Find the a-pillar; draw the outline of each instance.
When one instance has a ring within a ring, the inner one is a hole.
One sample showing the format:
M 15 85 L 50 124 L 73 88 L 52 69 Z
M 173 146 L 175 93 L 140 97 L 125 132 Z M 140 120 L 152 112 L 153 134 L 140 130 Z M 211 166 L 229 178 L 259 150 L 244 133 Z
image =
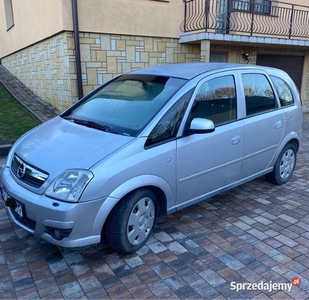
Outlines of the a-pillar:
M 208 40 L 202 40 L 201 43 L 201 62 L 209 62 L 210 60 L 210 41 Z

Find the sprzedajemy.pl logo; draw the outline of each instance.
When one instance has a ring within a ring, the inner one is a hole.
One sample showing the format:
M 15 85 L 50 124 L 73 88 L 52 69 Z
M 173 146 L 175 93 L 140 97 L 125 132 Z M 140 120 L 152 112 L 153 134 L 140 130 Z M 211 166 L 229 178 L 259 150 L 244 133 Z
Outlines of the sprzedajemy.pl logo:
M 237 292 L 246 290 L 250 291 L 251 290 L 265 291 L 269 292 L 276 291 L 286 291 L 290 292 L 293 286 L 299 286 L 301 282 L 300 278 L 296 277 L 294 277 L 291 281 L 290 283 L 281 283 L 269 281 L 269 282 L 262 281 L 253 283 L 242 283 L 232 282 L 230 283 L 231 289 L 232 290 Z

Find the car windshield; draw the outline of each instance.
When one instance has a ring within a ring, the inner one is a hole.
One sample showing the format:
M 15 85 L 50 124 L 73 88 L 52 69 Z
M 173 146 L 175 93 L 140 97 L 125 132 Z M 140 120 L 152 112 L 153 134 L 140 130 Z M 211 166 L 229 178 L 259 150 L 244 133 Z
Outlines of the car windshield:
M 187 81 L 183 79 L 162 76 L 140 75 L 135 75 L 123 75 L 103 86 L 93 94 L 87 96 L 77 104 L 63 114 L 62 117 L 82 125 L 89 126 L 115 133 L 131 136 L 136 136 L 148 123 L 167 102 Z

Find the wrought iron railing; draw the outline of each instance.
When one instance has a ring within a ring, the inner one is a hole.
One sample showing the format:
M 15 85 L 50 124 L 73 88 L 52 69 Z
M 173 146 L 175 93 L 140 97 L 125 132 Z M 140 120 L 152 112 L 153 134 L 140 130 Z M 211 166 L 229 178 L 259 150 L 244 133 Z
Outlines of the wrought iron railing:
M 184 20 L 181 26 L 182 32 L 201 31 L 229 34 L 236 34 L 254 36 L 275 36 L 279 37 L 305 39 L 309 38 L 309 7 L 295 4 L 277 1 L 245 0 L 183 0 L 185 5 L 185 13 Z

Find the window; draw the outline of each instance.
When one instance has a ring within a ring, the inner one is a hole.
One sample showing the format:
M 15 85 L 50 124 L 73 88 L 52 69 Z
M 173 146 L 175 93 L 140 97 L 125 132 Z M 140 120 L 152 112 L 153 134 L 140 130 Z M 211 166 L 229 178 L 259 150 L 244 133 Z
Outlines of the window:
M 242 76 L 244 88 L 245 97 L 246 105 L 246 110 L 247 116 L 267 111 L 271 110 L 276 108 L 276 104 L 274 94 L 272 89 L 268 80 L 264 75 L 260 74 L 243 74 Z
M 14 26 L 13 7 L 12 9 L 12 0 L 4 0 L 4 5 L 6 18 L 7 30 L 8 30 Z
M 95 91 L 64 113 L 62 116 L 69 119 L 87 121 L 107 127 L 120 134 L 128 136 L 135 136 L 141 131 L 169 100 L 186 82 L 186 80 L 172 77 L 145 75 L 124 74 L 103 86 Z
M 279 78 L 274 76 L 271 76 L 271 78 L 275 86 L 277 92 L 279 96 L 279 101 L 280 99 L 281 106 L 286 106 L 294 104 L 294 101 L 292 93 L 289 87 L 286 82 Z
M 210 62 L 227 62 L 227 53 L 223 52 L 211 52 L 210 55 Z
M 233 76 L 229 75 L 216 78 L 205 82 L 199 89 L 192 107 L 191 112 L 191 121 L 195 118 L 206 118 L 212 120 L 214 123 L 216 125 L 228 122 L 236 119 L 236 93 L 235 84 Z
M 271 4 L 271 0 L 235 0 L 237 1 L 233 1 L 233 7 L 236 11 L 237 10 L 252 12 L 263 14 L 270 14 Z
M 173 105 L 171 109 L 167 112 L 154 128 L 148 138 L 145 145 L 147 147 L 162 143 L 167 142 L 176 137 L 180 124 L 185 113 L 187 107 L 192 95 L 193 89 L 182 96 L 182 97 L 177 103 Z

